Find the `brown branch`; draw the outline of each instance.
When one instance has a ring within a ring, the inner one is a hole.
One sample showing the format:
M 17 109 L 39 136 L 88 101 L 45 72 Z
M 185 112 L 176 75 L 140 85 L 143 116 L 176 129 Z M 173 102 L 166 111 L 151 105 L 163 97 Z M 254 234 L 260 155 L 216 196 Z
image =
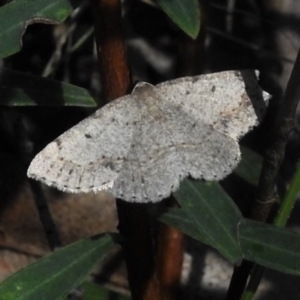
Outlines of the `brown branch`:
M 299 50 L 295 64 L 288 82 L 284 97 L 281 104 L 280 109 L 274 123 L 274 128 L 271 139 L 271 143 L 266 152 L 260 177 L 257 193 L 257 199 L 252 207 L 251 218 L 260 221 L 265 221 L 267 218 L 275 200 L 275 191 L 274 191 L 277 175 L 285 154 L 285 149 L 289 134 L 294 125 L 294 118 L 297 106 L 300 99 L 300 87 L 299 83 L 300 73 L 300 52 Z M 236 267 L 228 290 L 226 299 L 240 299 L 247 282 L 250 272 L 254 265 L 252 262 L 243 262 L 240 267 Z
M 184 235 L 178 230 L 169 226 L 162 224 L 160 228 L 159 237 L 157 261 L 157 277 L 160 283 L 161 289 L 161 295 L 164 300 L 171 300 L 178 299 L 179 290 L 184 252 Z M 198 75 L 202 71 L 204 59 L 204 45 L 206 29 L 207 1 L 200 1 L 201 26 L 201 30 L 196 40 L 192 39 L 185 34 L 181 32 L 178 52 L 179 56 L 177 68 L 177 77 Z M 171 196 L 168 200 L 169 207 L 177 205 L 175 199 Z
M 129 69 L 127 63 L 126 52 L 121 25 L 121 6 L 119 0 L 90 0 L 94 19 L 95 32 L 96 38 L 97 49 L 99 68 L 104 96 L 106 101 L 111 101 L 117 98 L 125 95 L 131 92 L 131 83 L 129 73 Z
M 126 263 L 131 294 L 133 300 L 159 300 L 159 285 L 156 279 L 155 270 L 155 251 L 152 233 L 148 218 L 147 208 L 146 204 L 127 203 L 119 199 L 116 201 L 119 220 L 119 230 L 123 239 L 122 246 L 124 256 Z M 121 26 L 121 6 L 119 0 L 91 0 L 95 26 L 98 59 L 104 96 L 107 101 L 111 101 L 126 94 L 131 91 L 131 86 L 129 74 L 129 70 L 127 64 L 125 46 Z
M 160 289 L 155 270 L 155 252 L 152 229 L 151 228 L 147 209 L 147 205 L 136 203 L 128 203 L 117 198 L 117 207 L 119 219 L 119 229 L 123 239 L 124 239 L 122 243 L 123 253 L 127 267 L 128 276 L 132 299 L 147 300 L 160 300 Z
M 300 73 L 300 52 L 298 52 L 297 58 L 289 80 L 287 86 L 283 100 L 281 104 L 280 109 L 275 121 L 272 142 L 270 146 L 267 150 L 265 156 L 258 186 L 257 199 L 252 209 L 252 218 L 256 220 L 263 221 L 267 218 L 275 198 L 275 194 L 274 189 L 277 175 L 285 154 L 285 149 L 289 134 L 294 126 L 294 119 L 297 107 L 300 97 L 300 87 L 299 83 Z
M 157 263 L 158 269 L 158 279 L 160 283 L 161 287 L 161 292 L 164 300 L 173 300 L 178 298 L 182 267 L 183 259 L 184 247 L 183 238 L 184 238 L 182 233 L 176 229 L 163 224 L 161 224 L 160 232 L 159 247 L 159 251 Z

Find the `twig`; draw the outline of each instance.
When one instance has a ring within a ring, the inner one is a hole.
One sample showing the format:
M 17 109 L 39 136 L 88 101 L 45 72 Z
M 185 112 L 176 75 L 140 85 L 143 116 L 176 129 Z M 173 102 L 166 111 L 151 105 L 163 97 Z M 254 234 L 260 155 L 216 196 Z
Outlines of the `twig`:
M 125 46 L 121 26 L 121 6 L 118 0 L 91 0 L 92 10 L 94 18 L 95 31 L 97 47 L 98 60 L 104 96 L 106 101 L 111 101 L 127 94 L 131 91 L 131 85 L 125 50 Z
M 150 225 L 147 207 L 145 204 L 129 203 L 117 198 L 117 207 L 119 219 L 119 228 L 121 235 L 124 240 L 122 244 L 123 254 L 126 262 L 131 295 L 133 300 L 158 300 L 162 299 L 160 293 L 160 285 L 157 278 L 155 267 L 156 267 L 154 241 L 152 229 Z
M 45 196 L 40 183 L 34 180 L 30 179 L 29 181 L 30 183 L 31 189 L 40 220 L 44 229 L 49 246 L 50 247 L 52 251 L 56 250 L 63 246 L 58 231 L 54 222 L 51 215 Z
M 54 221 L 51 215 L 46 198 L 39 182 L 30 179 L 29 181 L 35 204 L 38 212 L 39 218 L 43 227 L 49 247 L 53 251 L 63 246 L 60 237 Z M 19 145 L 19 150 L 22 155 L 22 158 L 25 165 L 28 166 L 33 157 L 36 152 L 35 152 L 33 147 L 28 147 L 29 142 L 30 138 L 26 129 L 25 131 L 26 125 L 25 127 L 22 119 L 18 119 L 14 125 L 14 127 Z
M 284 157 L 287 140 L 290 132 L 294 125 L 294 118 L 297 106 L 300 99 L 300 88 L 299 84 L 300 68 L 300 52 L 299 50 L 293 70 L 290 77 L 280 109 L 274 123 L 273 132 L 270 145 L 266 152 L 260 177 L 257 194 L 257 199 L 253 205 L 251 218 L 260 221 L 265 221 L 267 218 L 274 202 L 275 198 L 275 194 L 274 189 L 278 172 Z M 264 273 L 264 267 L 258 265 L 252 264 L 253 270 L 249 284 L 242 299 L 244 300 L 252 298 Z M 235 273 L 235 277 L 237 277 L 243 272 L 243 268 L 239 268 Z M 244 282 L 240 282 L 240 286 L 246 286 L 247 277 Z M 229 297 L 229 290 L 228 292 L 227 299 L 234 299 Z M 240 299 L 240 295 L 237 295 L 236 299 Z
M 275 197 L 274 188 L 278 171 L 284 158 L 286 144 L 290 133 L 294 126 L 294 118 L 300 97 L 300 87 L 299 83 L 300 73 L 300 52 L 298 52 L 294 67 L 288 83 L 280 109 L 275 121 L 272 141 L 270 146 L 266 152 L 258 186 L 257 200 L 252 210 L 252 217 L 256 220 L 266 220 Z
M 158 260 L 157 259 L 158 273 L 158 279 L 160 283 L 162 291 L 161 292 L 164 300 L 169 300 L 178 299 L 179 290 L 181 275 L 183 259 L 184 247 L 183 238 L 183 234 L 178 230 L 174 228 L 168 226 L 164 224 L 161 224 L 160 232 Z
M 151 229 L 148 219 L 147 206 L 144 204 L 127 203 L 118 198 L 116 202 L 119 220 L 119 231 L 123 238 L 122 248 L 127 267 L 129 283 L 133 300 L 150 299 L 160 300 L 158 282 L 151 278 L 156 278 L 155 273 L 155 259 L 154 255 L 155 251 Z M 131 89 L 131 84 L 129 75 L 129 71 L 126 60 L 124 41 L 121 28 L 121 6 L 119 0 L 91 0 L 92 8 L 94 19 L 97 48 L 98 60 L 103 90 L 106 101 L 111 101 L 128 93 Z

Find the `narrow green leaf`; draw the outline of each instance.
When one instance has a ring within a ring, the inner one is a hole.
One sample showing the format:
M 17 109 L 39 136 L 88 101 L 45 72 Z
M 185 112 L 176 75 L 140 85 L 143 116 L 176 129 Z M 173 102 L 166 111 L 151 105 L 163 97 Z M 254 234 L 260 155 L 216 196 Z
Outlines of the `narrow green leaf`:
M 235 173 L 250 183 L 254 185 L 257 185 L 258 183 L 263 160 L 261 156 L 253 151 L 245 147 L 241 147 L 242 158 L 241 161 L 235 169 L 234 172 Z
M 244 255 L 244 258 L 253 261 L 258 264 L 286 273 L 298 275 L 300 274 L 300 235 L 293 232 L 287 229 L 279 228 L 273 225 L 249 220 L 242 220 L 239 226 L 240 245 Z
M 0 8 L 0 58 L 2 58 L 13 54 L 20 50 L 21 46 L 21 40 L 24 29 L 28 24 L 36 22 L 55 24 L 64 21 L 69 14 L 73 11 L 71 0 L 14 0 Z
M 92 107 L 97 105 L 87 90 L 73 85 L 54 80 L 31 75 L 6 69 L 0 69 L 0 105 L 15 106 L 32 106 L 36 105 L 51 106 L 87 106 Z
M 223 190 L 220 185 L 214 182 L 208 182 L 184 180 L 181 185 L 179 190 L 174 193 L 174 196 L 199 232 L 200 235 L 205 237 L 208 242 L 208 244 L 214 247 L 230 261 L 235 264 L 240 261 L 242 257 L 242 254 L 238 243 L 237 226 L 242 216 L 238 209 L 231 199 Z
M 206 236 L 200 233 L 200 232 L 192 221 L 188 216 L 184 210 L 179 208 L 171 208 L 168 212 L 160 216 L 159 220 L 166 224 L 170 226 L 178 229 L 183 233 L 193 238 L 206 244 L 210 244 L 210 240 L 206 238 Z
M 73 289 L 79 285 L 92 270 L 106 255 L 112 248 L 114 244 L 110 235 L 106 234 L 77 242 L 59 250 L 41 259 L 35 263 L 21 270 L 3 282 L 0 286 L 0 291 L 1 299 L 10 300 L 56 300 L 60 299 Z
M 295 174 L 294 174 L 287 192 L 286 193 L 278 211 L 274 224 L 279 227 L 285 227 L 286 224 L 294 207 L 295 203 L 296 202 L 298 197 L 297 196 L 299 192 L 300 188 L 300 163 L 298 162 L 297 168 Z
M 200 28 L 200 16 L 199 5 L 198 0 L 157 0 L 157 2 L 165 12 L 172 20 L 175 24 L 179 26 L 184 32 L 194 39 L 198 36 Z

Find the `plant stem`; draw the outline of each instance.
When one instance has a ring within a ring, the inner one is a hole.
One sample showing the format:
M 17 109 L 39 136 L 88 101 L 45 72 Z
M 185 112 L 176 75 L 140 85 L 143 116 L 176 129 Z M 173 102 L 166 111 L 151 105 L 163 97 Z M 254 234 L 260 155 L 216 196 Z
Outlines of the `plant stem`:
M 97 48 L 99 70 L 101 77 L 101 81 L 103 90 L 103 94 L 106 101 L 110 101 L 123 96 L 131 92 L 131 82 L 129 74 L 129 69 L 127 64 L 126 51 L 121 24 L 121 5 L 119 0 L 90 0 L 94 19 L 95 33 Z
M 56 250 L 63 246 L 58 231 L 54 222 L 51 215 L 44 193 L 41 186 L 39 182 L 32 180 L 29 181 L 31 188 L 31 189 L 40 220 L 45 232 L 48 243 L 52 251 Z
M 131 295 L 133 300 L 160 300 L 160 290 L 155 271 L 155 252 L 152 231 L 149 221 L 146 204 L 132 203 L 128 203 L 118 198 L 116 202 L 119 221 L 119 230 L 123 240 L 122 247 L 127 269 Z M 111 101 L 127 94 L 131 91 L 131 84 L 125 51 L 125 47 L 121 25 L 121 4 L 119 0 L 90 0 L 91 2 L 94 19 L 98 59 L 103 91 L 106 101 Z
M 294 118 L 296 110 L 300 97 L 300 87 L 299 83 L 300 71 L 300 52 L 299 50 L 292 73 L 290 77 L 281 107 L 281 108 L 275 122 L 275 129 L 273 137 L 273 142 L 271 146 L 268 150 L 265 157 L 262 171 L 258 188 L 258 200 L 255 210 L 259 209 L 262 205 L 271 201 L 275 197 L 274 192 L 275 180 L 280 166 L 284 157 L 285 152 L 285 148 L 289 134 L 294 125 Z M 274 223 L 280 227 L 284 227 L 290 215 L 296 199 L 297 189 L 297 185 L 299 188 L 300 173 L 299 166 L 298 168 L 283 202 L 282 203 Z M 248 285 L 242 298 L 242 300 L 252 299 L 258 287 L 264 272 L 265 268 L 256 264 L 255 266 Z M 254 212 L 255 219 L 261 220 L 265 220 L 269 211 L 263 208 L 263 215 L 260 211 Z
M 168 226 L 164 224 L 160 224 L 160 233 L 158 246 L 159 246 L 157 263 L 158 273 L 158 279 L 160 283 L 162 290 L 163 300 L 169 300 L 178 299 L 179 290 L 184 251 L 183 234 L 176 229 Z
M 286 226 L 287 221 L 290 216 L 292 210 L 297 199 L 297 194 L 300 188 L 300 164 L 298 163 L 297 169 L 294 175 L 289 188 L 280 207 L 277 215 L 274 221 L 274 225 L 282 228 Z M 242 300 L 252 300 L 255 292 L 259 284 L 264 272 L 265 268 L 259 265 L 255 265 L 249 284 L 245 293 L 243 296 Z
M 52 251 L 56 250 L 63 246 L 60 236 L 50 211 L 48 205 L 45 195 L 40 183 L 34 180 L 30 179 L 29 182 L 37 211 L 46 236 L 47 241 L 49 246 Z M 15 129 L 18 138 L 19 144 L 19 150 L 22 154 L 22 158 L 25 164 L 29 166 L 30 161 L 32 161 L 35 153 L 34 149 L 29 150 L 28 146 L 28 140 L 30 140 L 28 133 L 25 129 L 23 122 L 16 122 Z
M 118 228 L 123 239 L 122 246 L 124 258 L 126 263 L 131 294 L 132 299 L 147 300 L 160 300 L 160 288 L 155 271 L 155 251 L 152 231 L 149 220 L 147 205 L 138 203 L 129 203 L 117 198 L 117 208 L 119 219 L 119 224 Z
M 82 46 L 94 32 L 94 27 L 90 27 L 78 40 L 75 44 L 71 47 L 70 52 L 74 52 Z
M 291 183 L 279 209 L 278 213 L 274 221 L 274 224 L 279 227 L 283 228 L 285 226 L 293 208 L 296 200 L 297 200 L 297 194 L 300 188 L 300 163 L 298 163 L 296 171 L 292 179 Z
M 253 269 L 252 275 L 245 292 L 242 297 L 241 300 L 252 300 L 259 285 L 265 271 L 265 268 L 259 265 L 255 265 Z
M 249 261 L 243 260 L 240 266 L 235 266 L 234 270 L 226 296 L 226 300 L 231 300 L 240 299 L 245 289 L 249 275 L 252 269 L 254 264 L 253 263 Z
M 274 189 L 277 174 L 283 160 L 285 152 L 285 149 L 289 134 L 294 126 L 294 118 L 296 110 L 300 97 L 300 87 L 299 83 L 300 73 L 300 55 L 299 51 L 287 86 L 286 91 L 277 116 L 275 120 L 272 142 L 269 148 L 266 152 L 258 187 L 257 199 L 258 199 L 253 208 L 252 213 L 252 217 L 256 220 L 265 221 L 271 208 L 275 198 Z M 271 205 L 265 205 L 269 203 Z

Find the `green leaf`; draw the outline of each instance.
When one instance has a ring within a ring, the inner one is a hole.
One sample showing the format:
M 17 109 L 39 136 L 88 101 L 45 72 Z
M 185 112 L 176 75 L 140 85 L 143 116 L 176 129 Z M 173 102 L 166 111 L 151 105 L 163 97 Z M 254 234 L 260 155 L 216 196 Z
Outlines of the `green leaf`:
M 198 0 L 157 0 L 157 2 L 168 16 L 172 19 L 173 22 L 177 25 L 187 34 L 194 39 L 198 36 L 200 29 L 200 16 L 199 5 Z
M 221 189 L 216 183 L 211 184 L 200 182 L 191 182 L 186 180 L 174 195 L 183 209 L 172 209 L 160 217 L 161 221 L 180 230 L 187 235 L 214 247 L 233 263 L 238 263 L 243 258 L 250 260 L 260 265 L 289 274 L 300 275 L 300 235 L 285 229 L 279 228 L 273 225 L 245 219 L 243 219 L 235 206 L 227 195 Z
M 31 75 L 18 72 L 6 69 L 0 69 L 0 105 L 17 106 L 31 106 L 35 105 L 52 106 L 96 106 L 96 103 L 87 90 L 73 85 L 54 80 Z
M 276 227 L 276 226 L 259 222 L 250 220 L 243 220 L 239 226 L 240 245 L 244 255 L 245 259 L 251 260 L 258 264 L 286 273 L 298 275 L 300 274 L 300 235 L 289 230 Z
M 253 151 L 247 148 L 243 147 L 241 147 L 242 158 L 241 161 L 235 169 L 234 172 L 235 173 L 250 183 L 254 185 L 258 184 L 260 174 L 263 160 L 261 156 Z
M 236 263 L 240 261 L 242 257 L 242 254 L 238 243 L 237 226 L 242 217 L 240 212 L 232 200 L 223 190 L 220 185 L 214 182 L 208 182 L 184 180 L 181 185 L 179 190 L 174 193 L 174 196 L 199 232 L 200 235 L 205 237 L 206 242 L 215 248 L 231 262 Z
M 15 53 L 21 49 L 21 40 L 24 30 L 27 26 L 29 24 L 37 22 L 42 23 L 56 24 L 65 20 L 68 15 L 73 11 L 73 8 L 70 0 L 14 0 L 0 8 L 0 58 L 6 57 Z
M 282 201 L 276 217 L 274 221 L 274 224 L 279 227 L 285 227 L 288 220 L 290 216 L 298 197 L 297 198 L 300 188 L 300 162 L 298 162 L 296 170 L 291 181 L 288 189 Z
M 238 235 L 239 242 L 244 258 L 252 261 L 263 266 L 283 272 L 296 275 L 300 275 L 300 235 L 290 231 L 290 230 L 279 228 L 273 225 L 245 219 L 243 219 L 238 225 L 239 234 Z M 199 232 L 192 219 L 181 209 L 173 208 L 165 214 L 160 217 L 160 220 L 168 225 L 178 228 L 179 230 L 195 239 L 205 243 L 210 244 Z
M 106 255 L 112 248 L 114 244 L 110 235 L 106 234 L 77 242 L 59 250 L 41 259 L 35 263 L 21 270 L 3 282 L 0 286 L 0 291 L 1 299 L 10 300 L 56 300 L 61 299 L 70 291 L 78 286 L 93 269 Z
M 206 244 L 210 244 L 210 240 L 206 238 L 206 236 L 200 233 L 200 232 L 189 217 L 188 216 L 184 210 L 179 208 L 172 208 L 167 212 L 160 216 L 159 220 L 164 223 L 170 226 L 178 229 L 183 233 L 193 238 Z

